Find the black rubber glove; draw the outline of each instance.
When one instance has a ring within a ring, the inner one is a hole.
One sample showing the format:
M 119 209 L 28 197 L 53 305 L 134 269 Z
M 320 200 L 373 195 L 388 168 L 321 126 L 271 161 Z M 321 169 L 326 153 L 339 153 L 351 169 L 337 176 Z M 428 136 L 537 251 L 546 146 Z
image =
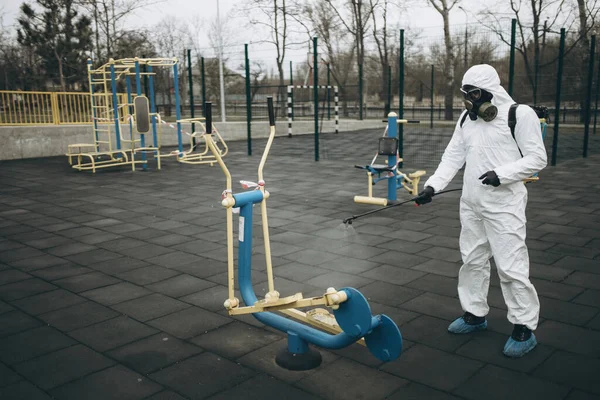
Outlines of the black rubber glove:
M 415 201 L 416 205 L 423 205 L 431 202 L 434 194 L 434 189 L 430 186 L 426 186 L 423 191 L 421 191 Z
M 501 184 L 499 179 L 496 173 L 492 170 L 485 173 L 481 176 L 479 178 L 480 180 L 483 179 L 482 184 L 487 185 L 491 185 L 495 187 L 499 186 Z

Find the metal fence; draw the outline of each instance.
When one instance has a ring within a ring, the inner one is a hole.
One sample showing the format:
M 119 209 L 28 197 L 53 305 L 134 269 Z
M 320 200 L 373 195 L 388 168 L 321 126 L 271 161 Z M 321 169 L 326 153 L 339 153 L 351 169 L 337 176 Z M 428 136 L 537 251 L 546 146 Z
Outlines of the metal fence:
M 14 91 L 0 91 L 0 125 L 47 125 L 70 124 L 92 124 L 92 117 L 89 93 L 73 92 L 36 92 Z M 96 106 L 105 106 L 105 102 L 109 102 L 108 106 L 112 108 L 112 98 L 95 97 Z M 123 122 L 127 117 L 127 107 L 122 107 L 120 111 L 120 117 Z M 120 102 L 127 103 L 127 98 L 126 94 L 119 94 Z

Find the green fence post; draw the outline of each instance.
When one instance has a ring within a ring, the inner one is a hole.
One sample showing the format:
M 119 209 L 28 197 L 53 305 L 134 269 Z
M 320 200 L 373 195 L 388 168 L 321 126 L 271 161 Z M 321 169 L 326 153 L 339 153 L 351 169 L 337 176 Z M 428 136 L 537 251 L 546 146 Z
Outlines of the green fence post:
M 431 95 L 430 116 L 430 128 L 433 128 L 434 105 L 434 66 L 432 63 L 431 68 Z
M 331 64 L 327 63 L 327 108 L 328 120 L 332 119 L 331 118 L 330 107 L 330 89 L 329 87 L 331 86 L 330 79 L 330 65 Z
M 559 51 L 558 69 L 557 74 L 557 81 L 555 107 L 553 141 L 552 148 L 551 165 L 554 166 L 556 165 L 557 155 L 557 149 L 559 128 L 561 95 L 561 88 L 563 69 L 564 53 L 565 39 L 566 33 L 565 28 L 561 28 L 561 33 Z
M 588 75 L 588 83 L 587 87 L 586 100 L 584 138 L 583 153 L 583 157 L 588 157 L 589 128 L 590 120 L 591 96 L 593 83 L 593 72 L 595 53 L 595 48 L 596 36 L 592 34 L 591 40 Z
M 359 93 L 359 120 L 363 120 L 363 65 L 359 64 Z
M 253 155 L 252 154 L 251 137 L 251 123 L 252 117 L 251 100 L 250 71 L 250 67 L 248 51 L 248 44 L 244 44 L 245 52 L 245 72 L 246 76 L 245 80 L 246 92 L 246 101 L 247 123 L 247 151 L 249 156 Z
M 207 102 L 206 95 L 206 87 L 205 70 L 205 66 L 204 57 L 201 57 L 201 73 L 202 93 L 202 112 L 204 117 L 206 117 L 206 100 Z
M 404 110 L 403 112 L 404 104 L 404 29 L 400 29 L 400 39 L 399 62 L 399 99 L 398 118 L 403 120 L 404 116 Z M 398 124 L 398 152 L 400 159 L 403 159 L 403 130 L 404 124 Z M 399 162 L 399 168 L 403 168 L 403 162 Z
M 313 46 L 314 68 L 314 81 L 313 86 L 314 108 L 314 122 L 315 134 L 314 138 L 315 148 L 315 161 L 319 161 L 319 151 L 318 112 L 318 58 L 317 41 L 317 37 L 313 37 Z
M 188 73 L 189 100 L 190 108 L 191 118 L 194 118 L 195 116 L 194 104 L 192 72 L 191 51 L 190 49 L 187 49 Z M 192 144 L 194 151 L 196 147 L 196 137 L 192 137 Z M 195 124 L 193 122 L 191 126 L 192 134 L 195 130 Z
M 516 19 L 511 19 L 511 36 L 510 53 L 509 74 L 509 78 L 508 95 L 512 96 L 514 84 L 514 77 L 515 57 L 516 35 L 516 23 L 517 23 Z
M 596 81 L 596 92 L 595 97 L 594 118 L 594 124 L 593 133 L 595 136 L 596 132 L 597 117 L 598 111 L 598 102 L 599 98 L 600 82 L 600 58 L 598 61 L 598 73 Z

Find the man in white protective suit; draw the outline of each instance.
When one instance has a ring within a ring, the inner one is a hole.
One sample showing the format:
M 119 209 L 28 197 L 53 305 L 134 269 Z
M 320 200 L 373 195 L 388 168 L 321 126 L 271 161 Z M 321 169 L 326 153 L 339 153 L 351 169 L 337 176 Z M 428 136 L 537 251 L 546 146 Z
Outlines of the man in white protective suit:
M 426 182 L 416 201 L 418 205 L 429 203 L 436 192 L 442 191 L 466 163 L 460 207 L 461 230 L 459 243 L 463 264 L 459 271 L 458 292 L 464 314 L 447 327 L 450 333 L 463 334 L 487 328 L 486 316 L 490 310 L 487 301 L 490 278 L 490 257 L 494 257 L 504 299 L 508 309 L 507 318 L 515 327 L 504 348 L 504 355 L 511 357 L 521 357 L 533 349 L 537 343 L 533 332 L 537 327 L 540 307 L 537 293 L 529 278 L 529 258 L 526 243 L 526 207 L 528 194 L 523 180 L 538 172 L 547 165 L 547 156 L 543 143 L 539 119 L 533 108 L 523 105 L 516 108 L 516 123 L 514 139 L 508 124 L 509 107 L 515 102 L 501 86 L 497 71 L 492 66 L 483 64 L 471 67 L 464 75 L 461 88 L 466 108 L 459 119 L 452 137 L 435 172 Z

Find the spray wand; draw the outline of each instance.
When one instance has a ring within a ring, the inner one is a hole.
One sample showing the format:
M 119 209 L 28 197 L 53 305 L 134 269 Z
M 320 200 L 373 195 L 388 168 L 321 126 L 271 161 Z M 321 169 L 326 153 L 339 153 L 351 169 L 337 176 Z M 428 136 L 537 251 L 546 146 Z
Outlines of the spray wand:
M 385 210 L 390 208 L 395 207 L 411 202 L 416 201 L 419 197 L 415 197 L 408 200 L 390 205 L 374 210 L 373 210 L 344 219 L 343 222 L 345 225 L 352 224 L 353 220 L 357 219 L 364 216 L 368 215 Z M 438 192 L 432 195 L 435 196 L 446 193 L 462 190 L 462 187 L 457 189 L 451 189 Z

